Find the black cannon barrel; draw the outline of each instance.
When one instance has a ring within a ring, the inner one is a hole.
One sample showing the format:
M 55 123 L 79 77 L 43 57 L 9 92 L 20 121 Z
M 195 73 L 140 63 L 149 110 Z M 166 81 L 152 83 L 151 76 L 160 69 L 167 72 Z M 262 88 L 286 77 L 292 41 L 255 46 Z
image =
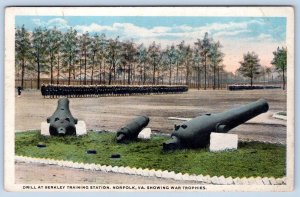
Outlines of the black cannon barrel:
M 149 121 L 149 117 L 145 116 L 139 116 L 133 119 L 134 120 L 129 121 L 125 127 L 123 127 L 117 131 L 117 142 L 120 143 L 127 141 L 136 139 L 141 130 L 148 125 Z
M 269 107 L 267 101 L 263 99 L 258 100 L 258 101 L 236 108 L 221 113 L 211 114 L 207 114 L 200 116 L 188 121 L 184 122 L 180 125 L 175 125 L 175 129 L 171 136 L 173 138 L 163 144 L 163 150 L 172 150 L 180 148 L 198 148 L 207 146 L 209 144 L 211 131 L 212 132 L 227 133 L 228 131 L 260 114 L 268 111 Z
M 57 107 L 55 111 L 51 117 L 47 118 L 47 122 L 51 124 L 50 125 L 49 129 L 50 135 L 58 136 L 71 135 L 75 135 L 76 133 L 76 129 L 75 124 L 77 124 L 77 119 L 73 117 L 70 111 L 69 106 L 69 99 L 67 98 L 59 98 Z

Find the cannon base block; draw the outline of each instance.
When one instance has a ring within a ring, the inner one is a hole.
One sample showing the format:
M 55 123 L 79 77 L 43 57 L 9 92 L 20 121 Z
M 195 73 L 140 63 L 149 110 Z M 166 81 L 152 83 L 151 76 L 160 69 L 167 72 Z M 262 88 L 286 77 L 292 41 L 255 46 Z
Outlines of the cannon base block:
M 79 136 L 87 134 L 87 132 L 86 125 L 84 121 L 77 121 L 79 122 L 75 125 L 76 129 L 76 135 Z M 48 123 L 45 121 L 41 123 L 41 135 L 46 136 L 50 136 L 49 127 L 50 127 L 50 123 Z
M 138 138 L 141 139 L 150 139 L 151 137 L 151 128 L 145 128 L 139 133 Z
M 224 151 L 229 150 L 233 150 L 237 149 L 238 145 L 238 135 L 234 134 L 214 133 L 213 131 L 210 136 L 210 145 L 209 150 L 212 152 Z

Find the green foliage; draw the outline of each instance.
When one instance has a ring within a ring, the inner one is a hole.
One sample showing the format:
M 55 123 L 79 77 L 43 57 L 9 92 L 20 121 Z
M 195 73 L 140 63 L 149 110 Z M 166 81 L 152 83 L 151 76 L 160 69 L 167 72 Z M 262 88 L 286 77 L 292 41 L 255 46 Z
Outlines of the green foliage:
M 63 63 L 64 68 L 68 67 L 67 68 L 68 74 L 68 84 L 70 84 L 71 76 L 71 71 L 76 69 L 74 67 L 77 60 L 78 56 L 77 54 L 79 50 L 78 43 L 77 31 L 71 28 L 63 35 L 62 49 Z
M 197 39 L 199 40 L 195 43 L 196 49 L 198 49 L 199 52 L 202 58 L 202 62 L 204 69 L 204 78 L 205 76 L 204 83 L 205 81 L 204 89 L 206 89 L 207 78 L 208 66 L 208 61 L 209 59 L 208 54 L 211 49 L 212 43 L 213 45 L 213 40 L 210 38 L 209 37 L 207 32 L 206 32 L 203 39 Z
M 287 63 L 287 49 L 283 47 L 281 48 L 278 47 L 276 51 L 273 52 L 274 57 L 273 58 L 272 62 L 270 63 L 273 64 L 275 66 L 278 71 L 282 72 L 286 71 Z
M 192 48 L 187 43 L 187 46 L 183 40 L 178 46 L 179 52 L 181 54 L 183 66 L 185 67 L 186 73 L 185 75 L 186 79 L 186 85 L 189 85 L 190 75 L 191 71 L 191 67 L 193 59 L 193 53 Z
M 15 153 L 18 155 L 42 158 L 50 158 L 58 160 L 69 160 L 74 162 L 93 163 L 104 165 L 119 166 L 126 166 L 139 168 L 158 169 L 184 173 L 210 175 L 210 176 L 241 177 L 259 176 L 264 177 L 280 177 L 285 176 L 285 170 L 286 150 L 285 146 L 255 142 L 249 142 L 239 143 L 239 150 L 220 152 L 210 152 L 206 149 L 190 150 L 179 150 L 172 152 L 162 152 L 162 143 L 168 139 L 167 137 L 157 136 L 152 137 L 151 140 L 138 140 L 128 144 L 117 144 L 115 141 L 115 134 L 109 133 L 101 133 L 89 132 L 87 135 L 78 137 L 44 137 L 40 135 L 38 131 L 33 132 L 28 132 L 16 133 Z M 117 160 L 110 159 L 111 154 L 115 153 L 121 154 L 121 159 Z M 94 155 L 86 154 L 87 149 L 95 149 L 98 153 Z M 40 142 L 45 143 L 47 147 L 42 149 L 35 146 Z
M 238 72 L 239 72 L 245 77 L 246 77 L 250 78 L 251 82 L 251 87 L 253 83 L 253 78 L 254 78 L 260 74 L 261 67 L 260 63 L 259 65 L 260 60 L 255 52 L 249 52 L 246 54 L 244 54 L 243 59 L 243 61 L 239 62 L 241 66 L 239 67 Z
M 41 64 L 45 63 L 46 59 L 47 51 L 46 38 L 47 34 L 46 36 L 47 29 L 39 27 L 37 28 L 35 28 L 32 34 L 32 52 L 35 62 L 39 65 L 37 66 L 41 66 Z
M 149 62 L 153 69 L 152 76 L 152 84 L 155 85 L 156 83 L 156 78 L 155 78 L 158 66 L 162 58 L 161 49 L 161 48 L 160 44 L 156 44 L 154 41 L 148 48 L 148 50 Z
M 68 79 L 68 84 L 72 84 L 71 79 L 80 80 L 80 84 L 87 84 L 89 79 L 91 84 L 94 84 L 94 79 L 98 77 L 98 84 L 106 84 L 108 79 L 108 84 L 113 84 L 117 83 L 128 84 L 134 83 L 143 84 L 150 83 L 155 84 L 166 83 L 187 84 L 195 82 L 195 71 L 198 75 L 198 88 L 201 83 L 200 75 L 203 67 L 204 72 L 205 90 L 208 80 L 209 73 L 213 71 L 214 87 L 215 89 L 217 74 L 221 68 L 220 64 L 223 59 L 223 55 L 220 50 L 221 44 L 212 40 L 207 33 L 193 45 L 189 45 L 184 41 L 177 45 L 175 43 L 165 48 L 158 43 L 154 41 L 147 47 L 142 44 L 139 45 L 130 38 L 126 41 L 121 41 L 118 35 L 116 38 L 106 37 L 105 33 L 97 34 L 86 32 L 79 35 L 77 31 L 71 27 L 65 31 L 61 31 L 55 27 L 44 28 L 40 27 L 35 28 L 31 34 L 24 27 L 16 29 L 16 63 L 17 77 L 21 74 L 22 82 L 29 76 L 37 76 L 38 90 L 40 83 L 40 74 L 48 74 L 52 85 L 56 74 L 58 84 L 60 79 Z
M 273 64 L 278 72 L 282 73 L 283 87 L 284 90 L 285 88 L 285 74 L 287 67 L 287 49 L 283 47 L 281 48 L 278 47 L 276 51 L 273 52 L 273 56 L 274 55 L 272 62 L 271 60 L 271 64 Z
M 213 71 L 213 77 L 214 81 L 213 88 L 214 90 L 216 87 L 216 72 L 218 68 L 219 70 L 220 65 L 223 60 L 224 55 L 221 51 L 220 48 L 222 47 L 219 41 L 218 42 L 212 43 L 210 49 L 208 53 L 208 57 L 210 58 L 210 61 L 212 65 Z
M 19 68 L 21 71 L 21 87 L 23 88 L 25 73 L 25 69 L 30 70 L 32 70 L 32 66 L 28 66 L 30 65 L 28 63 L 32 60 L 31 45 L 30 40 L 30 36 L 29 32 L 25 29 L 24 24 L 21 29 L 17 28 L 16 30 L 15 37 L 15 53 L 16 53 L 15 57 L 16 73 L 18 73 Z
M 287 116 L 287 113 L 285 112 L 279 112 L 276 114 L 283 116 Z
M 47 54 L 46 35 L 47 29 L 45 28 L 38 27 L 37 29 L 36 27 L 32 33 L 32 54 L 34 61 L 36 65 L 37 77 L 37 89 L 41 88 L 40 87 L 40 74 L 43 73 L 48 73 L 47 60 Z
M 58 63 L 59 57 L 59 50 L 61 46 L 62 40 L 62 33 L 55 28 L 53 29 L 47 30 L 46 33 L 45 38 L 46 36 L 46 46 L 47 44 L 46 52 L 48 55 L 49 56 L 48 61 L 50 64 L 50 83 L 52 84 L 54 83 L 53 74 L 54 68 L 54 64 L 59 65 L 59 61 Z M 59 69 L 58 67 L 57 70 Z

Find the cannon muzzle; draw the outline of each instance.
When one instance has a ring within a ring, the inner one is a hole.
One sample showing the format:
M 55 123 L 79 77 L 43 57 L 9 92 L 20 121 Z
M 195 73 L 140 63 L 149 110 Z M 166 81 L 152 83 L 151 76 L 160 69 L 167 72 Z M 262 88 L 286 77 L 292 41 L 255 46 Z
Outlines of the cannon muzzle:
M 202 116 L 199 116 L 191 120 L 184 122 L 180 125 L 176 125 L 174 131 L 171 136 L 172 138 L 168 141 L 163 144 L 163 150 L 172 150 L 182 148 L 199 148 L 207 146 L 209 144 L 211 131 L 212 132 L 226 133 L 237 126 L 246 122 L 259 114 L 267 112 L 269 108 L 267 101 L 263 99 L 258 100 L 258 101 L 236 108 L 221 113 L 213 114 L 206 114 Z
M 76 135 L 76 129 L 75 124 L 77 124 L 77 119 L 73 117 L 70 111 L 69 106 L 69 99 L 67 98 L 59 98 L 57 107 L 55 111 L 51 117 L 47 118 L 47 122 L 50 123 L 49 131 L 50 135 L 56 136 L 75 135 Z
M 118 143 L 126 142 L 131 140 L 135 140 L 140 132 L 141 132 L 143 128 L 147 126 L 149 122 L 149 117 L 145 116 L 139 116 L 134 119 L 130 121 L 129 122 L 125 127 L 123 127 L 117 131 L 117 134 L 116 139 Z

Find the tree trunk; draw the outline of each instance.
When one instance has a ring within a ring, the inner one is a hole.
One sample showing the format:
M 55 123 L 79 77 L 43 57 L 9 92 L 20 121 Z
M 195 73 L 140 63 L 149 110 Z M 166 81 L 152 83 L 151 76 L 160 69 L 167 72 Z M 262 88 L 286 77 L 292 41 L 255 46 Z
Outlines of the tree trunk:
M 198 76 L 197 79 L 198 77 L 197 84 L 197 89 L 200 90 L 200 85 L 201 83 L 200 76 L 201 78 L 200 73 L 200 69 L 199 64 L 197 68 L 199 69 L 197 69 L 198 73 L 197 71 Z
M 143 70 L 143 85 L 145 85 L 146 79 L 146 65 L 144 61 Z
M 176 72 L 176 85 L 178 85 L 179 69 L 179 65 L 177 61 Z
M 70 85 L 71 77 L 71 56 L 69 59 L 69 70 L 68 68 L 69 74 L 68 81 L 68 85 Z
M 172 77 L 172 64 L 170 64 L 169 75 L 169 85 L 172 85 L 171 81 Z
M 38 59 L 37 64 L 38 70 L 37 83 L 37 89 L 40 89 L 40 63 Z
M 111 85 L 112 77 L 112 67 L 109 67 L 109 80 L 108 85 Z M 113 66 L 113 65 L 112 64 L 112 66 Z
M 206 55 L 205 53 L 204 66 L 204 74 L 205 74 L 204 78 L 205 82 L 204 86 L 204 90 L 206 90 L 206 83 L 207 79 L 205 78 L 207 78 L 206 65 Z
M 124 64 L 124 68 L 121 69 L 123 69 L 122 74 L 123 72 L 123 77 L 122 84 L 125 85 L 126 83 L 126 67 Z
M 79 71 L 79 76 L 80 84 L 81 86 L 82 80 L 82 60 L 80 57 L 80 63 L 79 68 L 80 66 Z
M 156 69 L 156 65 L 154 63 L 153 70 L 153 77 L 152 84 L 155 85 L 155 75 Z
M 22 69 L 21 74 L 22 72 L 21 77 L 21 87 L 23 90 L 24 86 L 24 82 L 25 68 L 25 61 L 26 60 L 22 59 Z
M 95 57 L 95 51 L 92 59 L 92 67 L 91 80 L 91 85 L 93 85 L 93 79 L 94 71 Z
M 113 80 L 115 83 L 116 77 L 116 65 L 114 60 L 113 65 Z
M 218 85 L 218 89 L 220 89 L 220 68 L 218 66 L 218 83 L 217 81 Z
M 285 70 L 283 68 L 283 90 L 285 90 L 285 73 L 284 75 Z
M 99 84 L 101 84 L 102 80 L 102 65 L 103 59 L 100 60 L 99 69 Z
M 216 86 L 216 67 L 214 64 L 213 71 L 213 90 L 215 90 Z
M 50 79 L 50 84 L 53 84 L 53 60 L 51 57 L 50 64 L 50 76 L 51 74 Z
M 143 78 L 142 80 L 143 72 L 142 68 L 143 68 L 140 64 L 140 74 L 139 85 L 143 84 L 142 83 Z
M 87 72 L 87 55 L 85 50 L 84 54 L 85 52 L 84 59 L 84 85 L 88 84 L 87 83 L 87 76 L 86 78 Z
M 189 66 L 187 62 L 186 65 L 186 85 L 189 86 Z
M 103 83 L 106 84 L 106 66 L 104 62 L 103 67 Z
M 58 56 L 58 60 L 57 73 L 57 84 L 59 84 L 59 77 L 60 73 L 59 60 L 59 53 Z
M 132 67 L 131 71 L 132 69 L 131 76 L 131 84 L 135 84 L 136 80 L 136 71 L 135 73 L 136 69 L 136 66 L 133 62 Z
M 130 74 L 131 76 L 131 64 L 128 64 L 128 77 L 127 81 L 129 82 L 127 82 L 129 86 L 131 82 L 130 76 L 131 78 Z

